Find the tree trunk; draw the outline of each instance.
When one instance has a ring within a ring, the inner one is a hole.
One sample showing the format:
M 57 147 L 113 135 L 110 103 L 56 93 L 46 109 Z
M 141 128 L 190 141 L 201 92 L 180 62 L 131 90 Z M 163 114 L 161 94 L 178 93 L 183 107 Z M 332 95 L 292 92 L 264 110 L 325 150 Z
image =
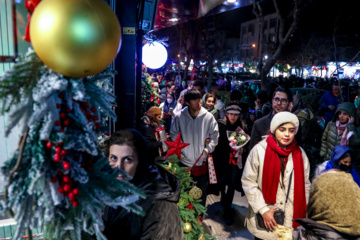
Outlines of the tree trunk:
M 271 57 L 269 56 L 268 60 L 264 66 L 260 66 L 261 68 L 260 74 L 261 78 L 261 87 L 268 92 L 271 89 L 267 89 L 267 76 L 273 66 L 276 62 L 284 46 L 292 35 L 298 23 L 299 4 L 299 0 L 294 0 L 294 6 L 291 13 L 293 18 L 293 20 L 288 30 L 286 32 L 285 30 L 286 18 L 283 17 L 278 4 L 277 0 L 273 0 L 273 3 L 276 10 L 277 18 L 279 21 L 279 26 L 277 30 L 278 32 L 278 40 L 279 44 L 275 52 Z M 259 10 L 256 16 L 260 23 L 261 16 Z M 258 2 L 258 9 L 262 9 L 261 8 Z M 262 34 L 264 33 L 260 33 L 260 35 Z M 255 9 L 255 4 L 254 7 Z
M 264 40 L 264 31 L 265 33 L 264 24 L 264 18 L 262 12 L 262 8 L 260 4 L 261 3 L 253 3 L 253 14 L 255 15 L 259 22 L 259 28 L 260 30 L 259 35 L 258 54 L 258 70 L 260 75 L 263 67 L 263 58 Z

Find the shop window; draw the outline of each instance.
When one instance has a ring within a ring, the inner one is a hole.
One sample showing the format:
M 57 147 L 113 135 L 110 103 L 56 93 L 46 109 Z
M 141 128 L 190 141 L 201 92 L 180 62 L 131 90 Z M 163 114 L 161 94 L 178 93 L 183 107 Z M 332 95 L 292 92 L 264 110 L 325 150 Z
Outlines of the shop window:
M 248 32 L 251 33 L 251 36 L 254 36 L 254 24 L 249 24 L 248 27 Z
M 270 32 L 268 41 L 271 42 L 276 42 L 276 34 L 275 33 L 271 33 Z
M 266 20 L 264 20 L 263 26 L 265 30 L 268 28 L 268 21 Z
M 270 24 L 269 28 L 271 29 L 272 28 L 276 28 L 277 24 L 277 20 L 275 17 L 274 19 L 270 19 Z
M 246 34 L 247 33 L 247 29 L 246 26 L 243 26 L 241 32 L 243 33 L 241 34 Z

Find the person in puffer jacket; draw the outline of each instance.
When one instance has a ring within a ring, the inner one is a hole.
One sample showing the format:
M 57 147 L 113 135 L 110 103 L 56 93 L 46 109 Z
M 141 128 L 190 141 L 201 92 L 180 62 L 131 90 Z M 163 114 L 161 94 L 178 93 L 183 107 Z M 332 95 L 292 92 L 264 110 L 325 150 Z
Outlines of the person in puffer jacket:
M 333 118 L 333 120 L 328 123 L 323 134 L 321 147 L 320 154 L 325 160 L 329 160 L 331 155 L 332 150 L 338 145 L 347 146 L 354 149 L 360 146 L 359 129 L 354 125 L 355 117 L 355 108 L 353 104 L 349 102 L 346 102 L 339 105 Z

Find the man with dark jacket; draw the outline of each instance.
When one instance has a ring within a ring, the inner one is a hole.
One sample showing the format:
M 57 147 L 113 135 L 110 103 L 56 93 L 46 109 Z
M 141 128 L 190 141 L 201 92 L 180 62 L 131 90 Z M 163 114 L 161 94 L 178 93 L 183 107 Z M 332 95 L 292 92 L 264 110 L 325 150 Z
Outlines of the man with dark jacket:
M 332 120 L 335 113 L 337 107 L 341 100 L 340 95 L 340 88 L 337 82 L 338 81 L 333 81 L 332 84 L 332 90 L 330 91 L 325 92 L 320 100 L 320 102 L 321 108 L 325 110 L 325 126 L 326 126 L 328 122 Z
M 267 115 L 255 121 L 252 129 L 249 150 L 251 150 L 255 145 L 261 141 L 263 136 L 268 135 L 269 130 L 271 121 L 274 115 L 280 112 L 285 111 L 289 111 L 292 107 L 293 96 L 291 92 L 288 88 L 284 88 L 280 86 L 275 89 L 273 96 L 272 105 L 273 111 Z M 301 145 L 301 128 L 299 125 L 299 130 L 295 136 L 297 144 Z

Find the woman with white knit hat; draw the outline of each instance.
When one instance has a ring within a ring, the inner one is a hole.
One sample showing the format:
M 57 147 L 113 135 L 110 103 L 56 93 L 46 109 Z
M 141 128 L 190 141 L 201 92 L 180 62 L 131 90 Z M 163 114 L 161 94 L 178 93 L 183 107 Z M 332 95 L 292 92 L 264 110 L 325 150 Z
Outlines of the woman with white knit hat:
M 264 239 L 269 240 L 278 238 L 273 231 L 279 224 L 283 225 L 288 228 L 295 228 L 300 225 L 292 220 L 306 217 L 306 207 L 309 194 L 310 185 L 309 176 L 310 167 L 308 159 L 304 150 L 299 147 L 294 139 L 299 127 L 299 121 L 295 114 L 288 112 L 279 112 L 273 118 L 270 125 L 270 135 L 253 147 L 247 159 L 242 177 L 242 186 L 249 203 L 248 213 L 245 222 L 248 229 L 255 237 L 255 239 Z

